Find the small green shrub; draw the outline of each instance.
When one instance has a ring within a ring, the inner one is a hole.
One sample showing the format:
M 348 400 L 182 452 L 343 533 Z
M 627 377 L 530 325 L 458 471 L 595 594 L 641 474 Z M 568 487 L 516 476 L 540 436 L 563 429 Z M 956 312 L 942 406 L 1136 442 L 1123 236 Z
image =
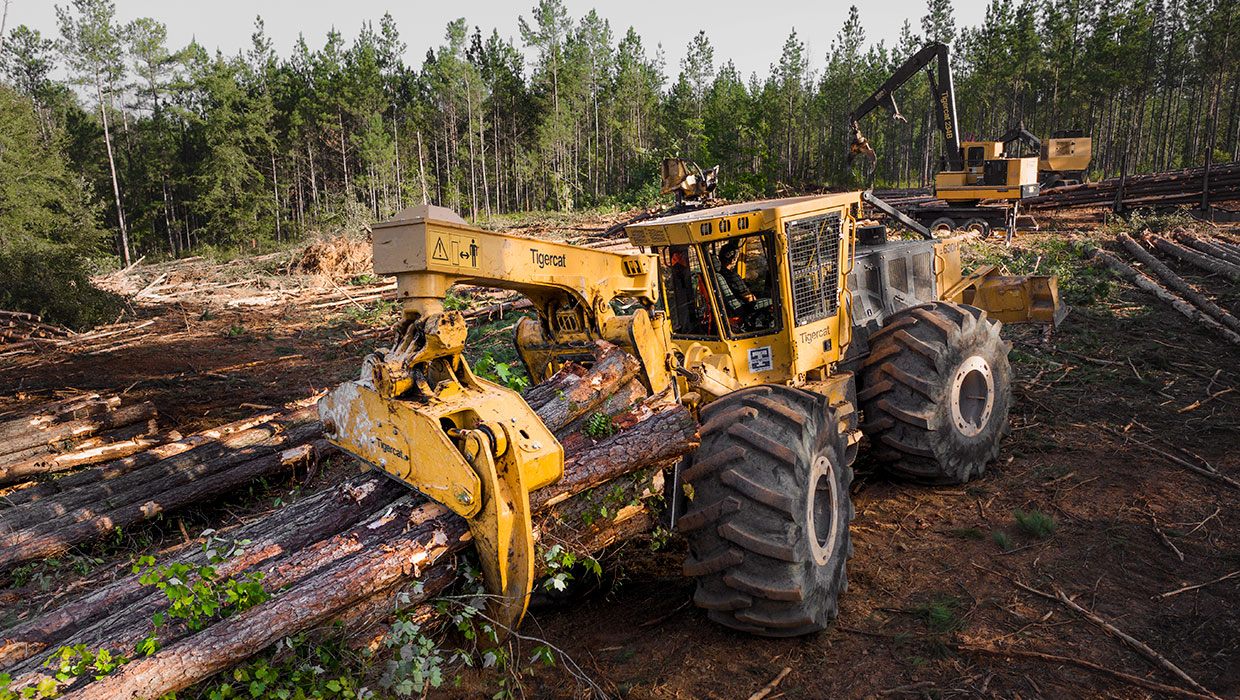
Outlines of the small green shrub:
M 1001 530 L 996 530 L 991 533 L 991 539 L 1001 550 L 1006 551 L 1012 548 L 1012 543 L 1010 538 L 1007 533 Z
M 1042 538 L 1050 536 L 1057 530 L 1057 522 L 1051 517 L 1035 509 L 1027 513 L 1018 508 L 1013 511 L 1013 516 L 1022 530 L 1031 537 Z
M 608 437 L 616 433 L 619 429 L 611 416 L 600 412 L 596 412 L 587 419 L 582 431 L 585 435 L 593 437 Z

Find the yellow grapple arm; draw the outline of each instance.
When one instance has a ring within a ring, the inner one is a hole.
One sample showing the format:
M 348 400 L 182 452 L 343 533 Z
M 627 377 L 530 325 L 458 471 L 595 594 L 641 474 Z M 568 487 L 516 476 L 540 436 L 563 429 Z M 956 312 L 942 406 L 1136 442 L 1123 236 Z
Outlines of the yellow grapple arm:
M 563 449 L 519 393 L 474 376 L 463 356 L 467 327 L 460 312 L 444 309 L 444 300 L 451 285 L 461 283 L 517 290 L 532 300 L 541 319 L 517 330 L 518 339 L 525 338 L 524 356 L 539 352 L 539 341 L 551 348 L 603 337 L 633 348 L 644 366 L 643 378 L 653 392 L 669 385 L 666 367 L 668 340 L 660 315 L 651 316 L 657 293 L 655 256 L 618 254 L 488 232 L 471 227 L 448 209 L 421 205 L 373 227 L 375 273 L 397 277 L 397 298 L 403 309 L 402 337 L 396 348 L 366 358 L 359 379 L 340 385 L 319 402 L 319 412 L 329 441 L 437 501 L 468 520 L 491 597 L 490 614 L 502 629 L 513 629 L 523 616 L 533 583 L 535 565 L 529 492 L 557 481 L 563 475 Z M 617 297 L 633 297 L 644 306 L 632 315 L 618 316 L 609 303 Z M 541 380 L 548 370 L 546 360 L 533 377 Z

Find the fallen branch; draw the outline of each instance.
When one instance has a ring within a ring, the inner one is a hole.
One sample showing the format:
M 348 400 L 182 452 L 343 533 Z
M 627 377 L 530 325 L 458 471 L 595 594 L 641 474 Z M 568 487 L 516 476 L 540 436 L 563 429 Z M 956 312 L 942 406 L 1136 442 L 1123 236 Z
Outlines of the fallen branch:
M 1012 658 L 1024 658 L 1053 663 L 1067 664 L 1090 670 L 1145 689 L 1170 695 L 1198 700 L 1214 700 L 1215 695 L 1197 693 L 1115 670 L 1081 659 L 1026 650 L 1002 649 L 984 646 L 949 642 L 947 646 L 960 651 Z
M 1152 600 L 1158 600 L 1174 596 L 1186 592 L 1202 588 L 1240 576 L 1240 569 L 1215 579 L 1201 584 L 1186 586 L 1175 590 L 1160 594 L 1151 597 Z
M 749 696 L 748 700 L 762 700 L 768 696 L 782 682 L 785 677 L 791 673 L 791 667 L 784 667 L 768 684 L 758 691 Z
M 1193 464 L 1181 458 L 1146 443 L 1130 440 L 1129 444 L 1136 445 L 1161 456 L 1170 461 L 1194 472 L 1226 484 L 1233 488 L 1240 489 L 1240 482 L 1225 475 Z M 1128 440 L 1127 436 L 1105 425 L 1101 427 L 1113 435 Z
M 1200 693 L 1212 698 L 1219 697 L 1199 684 L 1190 676 L 1169 660 L 1142 642 L 1115 627 L 1095 613 L 1084 608 L 1073 601 L 1059 588 L 1055 587 L 1056 598 L 1062 603 L 1085 617 L 1092 622 L 1118 638 L 1142 654 L 1155 663 L 1185 682 Z

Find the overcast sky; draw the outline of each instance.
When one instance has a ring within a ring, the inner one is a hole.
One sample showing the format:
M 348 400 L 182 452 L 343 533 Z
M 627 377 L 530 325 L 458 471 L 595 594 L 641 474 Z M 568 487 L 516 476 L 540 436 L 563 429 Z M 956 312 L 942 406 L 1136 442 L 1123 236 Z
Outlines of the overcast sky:
M 184 47 L 193 38 L 208 48 L 233 54 L 248 47 L 255 17 L 261 14 L 278 53 L 287 58 L 299 34 L 304 34 L 311 49 L 321 48 L 328 30 L 335 26 L 349 43 L 365 20 L 376 22 L 386 11 L 393 15 L 403 41 L 408 45 L 405 63 L 419 68 L 428 48 L 441 46 L 447 22 L 463 16 L 486 35 L 494 28 L 523 48 L 518 29 L 518 16 L 528 17 L 537 0 L 503 0 L 378 2 L 374 0 L 295 1 L 291 0 L 115 0 L 120 23 L 147 15 L 167 25 L 170 48 Z M 764 76 L 772 63 L 777 62 L 783 44 L 793 27 L 809 50 L 811 70 L 822 70 L 830 43 L 846 17 L 850 2 L 835 0 L 780 0 L 695 2 L 680 0 L 626 0 L 609 4 L 588 0 L 563 0 L 574 21 L 595 7 L 610 24 L 617 41 L 632 25 L 652 55 L 657 43 L 663 46 L 669 78 L 677 76 L 687 43 L 698 30 L 705 30 L 714 47 L 716 67 L 731 57 L 744 77 L 755 71 Z M 894 43 L 905 18 L 920 32 L 919 17 L 924 14 L 925 0 L 886 0 L 880 4 L 857 1 L 868 40 Z M 53 0 L 10 0 L 7 28 L 25 24 L 54 39 L 58 34 Z M 978 25 L 983 18 L 986 0 L 955 0 L 956 27 Z

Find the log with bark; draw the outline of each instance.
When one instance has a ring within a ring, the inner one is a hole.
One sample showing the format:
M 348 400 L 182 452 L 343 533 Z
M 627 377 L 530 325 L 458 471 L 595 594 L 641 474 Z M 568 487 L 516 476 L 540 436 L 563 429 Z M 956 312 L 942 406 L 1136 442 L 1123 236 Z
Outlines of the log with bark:
M 1204 295 L 1143 248 L 1139 243 L 1125 233 L 1118 233 L 1117 239 L 1131 255 L 1156 274 L 1167 286 L 1217 321 L 1234 332 L 1240 335 L 1240 320 L 1208 299 Z
M 1178 230 L 1172 233 L 1172 237 L 1178 242 L 1203 254 L 1217 258 L 1233 265 L 1240 265 L 1240 255 L 1234 252 L 1203 238 L 1199 238 L 1181 230 Z
M 1225 276 L 1236 282 L 1240 282 L 1240 266 L 1233 265 L 1223 260 L 1188 249 L 1160 236 L 1150 234 L 1146 236 L 1146 240 L 1166 254 L 1181 260 L 1208 272 Z
M 369 517 L 321 527 L 314 542 L 281 549 L 272 543 L 312 515 L 311 507 L 295 504 L 262 520 L 272 520 L 299 506 L 303 514 L 266 529 L 262 553 L 242 562 L 221 564 L 229 574 L 262 570 L 265 589 L 282 590 L 265 603 L 222 620 L 197 633 L 171 625 L 160 632 L 161 650 L 152 656 L 133 661 L 112 676 L 73 688 L 69 698 L 148 697 L 187 687 L 237 663 L 282 638 L 338 616 L 351 620 L 372 619 L 396 603 L 399 586 L 415 579 L 423 583 L 413 602 L 431 595 L 456 579 L 448 555 L 467 546 L 468 532 L 462 519 L 413 493 L 377 504 Z M 639 499 L 586 527 L 589 493 L 591 488 L 614 479 L 632 492 L 647 496 L 659 489 L 653 485 L 663 468 L 697 445 L 697 424 L 688 411 L 660 396 L 620 414 L 615 422 L 624 429 L 607 439 L 577 439 L 567 442 L 566 478 L 532 495 L 531 505 L 537 512 L 536 534 L 561 539 L 574 533 L 586 552 L 649 528 L 650 521 Z M 35 681 L 48 649 L 82 642 L 93 648 L 123 649 L 122 643 L 144 638 L 150 632 L 152 615 L 167 605 L 161 594 L 146 591 L 130 576 L 107 588 L 0 634 L 8 643 L 0 649 L 0 668 L 9 664 L 21 684 Z M 566 425 L 629 387 L 623 373 L 610 373 L 615 383 L 594 405 L 576 404 Z M 391 488 L 380 477 L 362 476 L 345 486 L 368 484 L 376 488 Z M 340 500 L 334 494 L 316 502 L 321 510 Z M 575 376 L 587 377 L 594 369 Z
M 1240 345 L 1240 335 L 1228 329 L 1187 302 L 1136 270 L 1097 248 L 1088 248 L 1084 251 L 1086 257 L 1100 261 L 1119 275 L 1140 289 L 1156 297 L 1189 319 L 1214 331 L 1235 345 Z
M 121 407 L 92 416 L 52 423 L 10 436 L 0 446 L 0 465 L 22 461 L 37 455 L 40 450 L 47 451 L 48 447 L 62 442 L 83 439 L 107 431 L 146 421 L 155 416 L 155 407 L 149 401 Z M 0 484 L 5 481 L 0 476 Z
M 5 508 L 46 499 L 79 487 L 118 477 L 140 468 L 182 453 L 213 441 L 221 440 L 236 433 L 256 427 L 281 415 L 281 411 L 260 414 L 192 434 L 187 437 L 149 449 L 122 459 L 116 459 L 106 464 L 35 484 L 28 484 L 0 497 L 0 531 L 5 523 Z
M 26 561 L 57 555 L 73 546 L 99 538 L 119 527 L 124 527 L 195 502 L 216 497 L 255 478 L 275 475 L 316 459 L 329 448 L 321 439 L 321 428 L 312 409 L 301 409 L 278 419 L 220 441 L 171 457 L 123 476 L 78 488 L 52 499 L 46 499 L 0 512 L 0 571 Z M 307 442 L 314 448 L 308 453 L 301 449 Z

